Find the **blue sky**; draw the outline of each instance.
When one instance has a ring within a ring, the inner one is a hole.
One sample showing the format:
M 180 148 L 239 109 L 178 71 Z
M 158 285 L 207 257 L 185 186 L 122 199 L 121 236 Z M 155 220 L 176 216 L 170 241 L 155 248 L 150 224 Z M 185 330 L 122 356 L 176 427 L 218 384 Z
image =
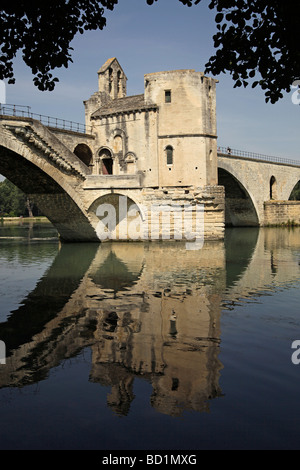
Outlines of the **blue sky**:
M 41 92 L 33 85 L 31 72 L 22 61 L 21 54 L 15 61 L 16 84 L 7 86 L 7 103 L 32 106 L 30 111 L 84 123 L 84 113 L 83 100 L 88 99 L 97 89 L 97 71 L 108 58 L 117 57 L 127 76 L 127 94 L 131 95 L 143 93 L 144 81 L 144 74 L 166 70 L 187 69 L 204 70 L 205 64 L 214 50 L 212 37 L 216 30 L 214 20 L 215 13 L 208 9 L 209 0 L 203 0 L 199 5 L 189 8 L 183 5 L 177 0 L 160 0 L 151 6 L 146 5 L 146 0 L 120 0 L 113 12 L 107 12 L 107 27 L 102 31 L 95 31 L 76 36 L 73 42 L 73 62 L 68 69 L 59 69 L 54 72 L 60 80 L 54 92 Z M 234 89 L 231 76 L 223 75 L 216 77 L 219 81 L 217 88 L 217 105 L 218 145 L 300 160 L 300 141 L 299 130 L 300 107 L 293 104 L 291 99 L 292 93 L 286 94 L 282 100 L 274 105 L 265 103 L 263 93 L 259 88 Z

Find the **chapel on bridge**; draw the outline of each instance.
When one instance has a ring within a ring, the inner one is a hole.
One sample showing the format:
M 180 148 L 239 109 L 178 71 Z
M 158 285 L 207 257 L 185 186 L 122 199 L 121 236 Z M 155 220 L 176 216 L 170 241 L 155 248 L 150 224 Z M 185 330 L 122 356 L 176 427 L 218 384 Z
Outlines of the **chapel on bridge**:
M 85 109 L 86 125 L 91 127 L 95 136 L 90 163 L 93 175 L 119 176 L 127 187 L 137 186 L 142 187 L 201 187 L 217 185 L 216 80 L 194 70 L 178 70 L 144 74 L 144 94 L 127 96 L 127 78 L 117 59 L 112 57 L 98 70 L 98 90 L 84 103 Z

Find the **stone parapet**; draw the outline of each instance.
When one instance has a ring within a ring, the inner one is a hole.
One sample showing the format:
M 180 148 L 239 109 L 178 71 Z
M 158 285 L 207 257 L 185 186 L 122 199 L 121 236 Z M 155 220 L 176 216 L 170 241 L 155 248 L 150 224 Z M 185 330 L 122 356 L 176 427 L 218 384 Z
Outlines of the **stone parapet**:
M 87 176 L 84 184 L 83 188 L 87 190 L 90 189 L 119 189 L 138 188 L 141 186 L 140 175 L 136 173 L 136 175 L 95 175 Z

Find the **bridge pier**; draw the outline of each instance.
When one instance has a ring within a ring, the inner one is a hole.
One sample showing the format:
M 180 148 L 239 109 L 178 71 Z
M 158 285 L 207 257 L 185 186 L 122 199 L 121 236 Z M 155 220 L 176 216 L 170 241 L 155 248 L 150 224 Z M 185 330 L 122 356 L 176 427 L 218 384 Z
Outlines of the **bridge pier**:
M 264 224 L 267 226 L 294 225 L 300 226 L 300 201 L 269 201 L 264 203 L 264 216 L 265 214 Z
M 105 189 L 94 189 L 86 191 L 86 200 L 90 201 L 88 213 L 99 236 L 101 227 L 99 221 L 103 215 L 107 226 L 107 212 L 112 206 L 116 221 L 112 225 L 112 234 L 103 234 L 104 240 L 110 239 L 131 240 L 185 240 L 194 239 L 216 240 L 224 238 L 224 188 L 215 186 L 202 188 L 134 188 L 130 189 L 118 188 L 109 191 Z M 190 226 L 192 235 L 188 230 Z
M 91 221 L 78 207 L 72 199 L 65 193 L 61 193 L 59 194 L 30 194 L 30 199 L 35 202 L 40 211 L 50 220 L 57 230 L 61 241 L 66 243 L 75 242 L 95 242 L 99 243 L 99 239 Z

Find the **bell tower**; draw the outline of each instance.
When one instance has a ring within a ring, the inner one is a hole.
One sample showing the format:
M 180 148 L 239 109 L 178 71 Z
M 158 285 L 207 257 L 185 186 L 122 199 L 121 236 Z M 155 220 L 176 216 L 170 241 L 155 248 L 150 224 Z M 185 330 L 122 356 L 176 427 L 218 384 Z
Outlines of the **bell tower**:
M 84 101 L 85 111 L 85 119 L 87 127 L 91 124 L 90 119 L 92 114 L 103 106 L 114 100 L 126 97 L 127 91 L 127 78 L 121 66 L 116 58 L 112 58 L 107 60 L 103 66 L 98 70 L 98 91 L 93 94 L 88 100 Z
M 126 97 L 127 89 L 127 78 L 121 66 L 116 58 L 108 59 L 98 72 L 98 86 L 99 92 L 105 93 L 109 98 L 113 100 Z

